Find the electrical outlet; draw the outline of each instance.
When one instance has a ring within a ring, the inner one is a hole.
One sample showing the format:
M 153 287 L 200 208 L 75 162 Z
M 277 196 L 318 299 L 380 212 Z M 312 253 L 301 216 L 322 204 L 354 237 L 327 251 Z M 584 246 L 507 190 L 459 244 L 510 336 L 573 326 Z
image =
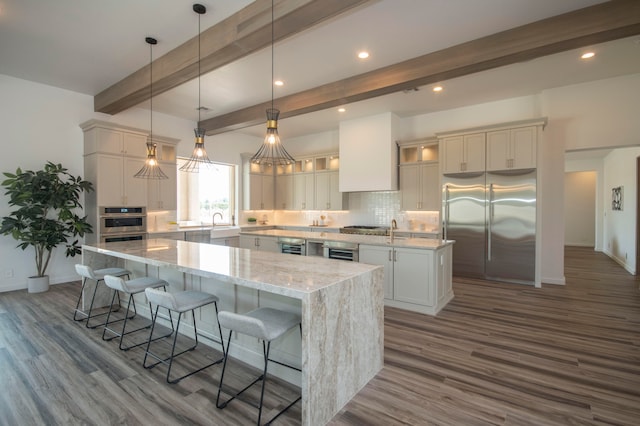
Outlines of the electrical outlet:
M 3 273 L 4 278 L 13 278 L 14 274 L 14 273 L 13 269 L 7 269 L 5 270 L 4 271 L 4 275 Z

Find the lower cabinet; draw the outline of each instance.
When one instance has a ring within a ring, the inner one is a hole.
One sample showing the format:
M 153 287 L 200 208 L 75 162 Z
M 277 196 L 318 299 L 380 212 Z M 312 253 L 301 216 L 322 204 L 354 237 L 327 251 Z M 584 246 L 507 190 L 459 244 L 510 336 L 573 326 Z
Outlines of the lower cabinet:
M 250 235 L 240 235 L 239 240 L 239 244 L 240 248 L 250 249 L 255 250 L 275 252 L 279 252 L 278 242 L 276 237 L 270 237 L 260 236 L 258 237 Z
M 171 232 L 154 233 L 150 233 L 148 238 L 152 239 L 153 238 L 159 238 L 177 240 L 184 240 L 185 238 L 185 232 L 183 231 L 172 231 L 174 232 L 169 231 Z
M 209 243 L 211 239 L 211 233 L 209 230 L 205 230 L 201 231 L 200 230 L 196 231 L 185 231 L 185 241 L 204 243 Z
M 360 244 L 359 249 L 359 262 L 384 266 L 384 283 L 385 305 L 407 309 L 434 315 L 453 298 L 451 282 L 451 244 L 436 250 L 398 247 L 365 245 Z
M 218 245 L 232 247 L 239 247 L 240 245 L 239 238 L 237 235 L 236 237 L 215 238 L 211 238 L 210 243 L 214 245 Z

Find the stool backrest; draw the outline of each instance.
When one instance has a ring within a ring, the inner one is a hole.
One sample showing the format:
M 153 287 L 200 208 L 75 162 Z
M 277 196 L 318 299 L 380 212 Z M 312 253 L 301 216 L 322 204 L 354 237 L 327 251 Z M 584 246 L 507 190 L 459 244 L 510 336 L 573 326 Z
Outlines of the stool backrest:
M 177 304 L 174 295 L 166 291 L 162 291 L 157 289 L 149 288 L 145 288 L 145 294 L 149 302 L 153 304 L 167 308 L 171 310 L 178 310 Z
M 105 275 L 104 278 L 105 284 L 109 287 L 116 290 L 126 292 L 130 292 L 127 285 L 126 284 L 125 280 L 119 277 L 114 276 L 110 275 Z
M 76 264 L 75 267 L 77 274 L 85 278 L 93 279 L 95 280 L 96 278 L 92 268 L 89 266 L 81 264 Z

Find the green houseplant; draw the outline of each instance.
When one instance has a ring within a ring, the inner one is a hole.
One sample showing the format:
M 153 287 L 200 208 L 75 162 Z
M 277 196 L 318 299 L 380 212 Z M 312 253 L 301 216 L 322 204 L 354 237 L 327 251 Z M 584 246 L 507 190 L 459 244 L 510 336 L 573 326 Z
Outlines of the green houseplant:
M 15 209 L 1 219 L 0 234 L 10 235 L 19 242 L 18 247 L 25 251 L 30 245 L 34 248 L 37 274 L 34 278 L 46 277 L 46 283 L 36 284 L 36 288 L 29 287 L 29 292 L 45 291 L 48 287 L 48 277 L 46 273 L 53 249 L 59 245 L 66 244 L 66 256 L 71 257 L 82 252 L 77 238 L 70 244 L 70 239 L 93 231 L 85 216 L 81 217 L 76 213 L 76 209 L 81 209 L 80 196 L 83 191 L 93 191 L 91 182 L 73 176 L 60 164 L 47 162 L 42 170 L 34 171 L 17 169 L 15 173 L 4 173 L 5 179 L 1 184 L 6 190 L 5 195 L 9 196 L 9 206 Z

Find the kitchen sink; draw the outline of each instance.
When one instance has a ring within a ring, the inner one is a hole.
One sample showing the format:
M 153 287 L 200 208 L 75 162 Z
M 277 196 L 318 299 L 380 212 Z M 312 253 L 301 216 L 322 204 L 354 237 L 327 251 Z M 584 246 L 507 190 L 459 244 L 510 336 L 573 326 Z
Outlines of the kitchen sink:
M 211 229 L 210 234 L 211 238 L 222 238 L 234 236 L 238 236 L 240 231 L 240 226 L 215 226 Z

